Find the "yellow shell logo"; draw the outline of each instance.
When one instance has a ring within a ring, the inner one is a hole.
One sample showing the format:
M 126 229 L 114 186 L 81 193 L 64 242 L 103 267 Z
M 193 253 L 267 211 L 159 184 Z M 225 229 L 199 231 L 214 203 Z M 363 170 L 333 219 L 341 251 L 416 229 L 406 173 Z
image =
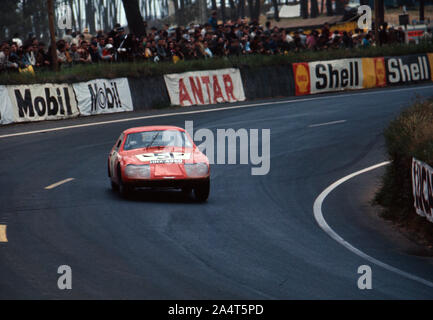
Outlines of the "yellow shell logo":
M 386 76 L 384 63 L 383 59 L 377 59 L 375 60 L 376 78 L 377 84 L 378 86 L 382 86 L 386 84 Z
M 301 64 L 297 66 L 295 78 L 296 78 L 296 84 L 298 88 L 298 92 L 301 93 L 308 93 L 309 91 L 309 70 L 302 64 Z

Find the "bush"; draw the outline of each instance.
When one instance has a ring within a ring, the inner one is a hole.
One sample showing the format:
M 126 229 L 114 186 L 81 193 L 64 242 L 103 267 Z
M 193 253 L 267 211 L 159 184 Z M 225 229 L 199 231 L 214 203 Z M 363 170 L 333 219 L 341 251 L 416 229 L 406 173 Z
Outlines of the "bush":
M 433 100 L 428 101 L 419 101 L 401 113 L 399 117 L 390 123 L 389 127 L 385 131 L 385 136 L 387 152 L 392 163 L 388 166 L 382 182 L 381 188 L 376 195 L 375 202 L 385 207 L 384 216 L 398 222 L 407 222 L 410 220 L 417 219 L 413 205 L 411 172 L 412 156 L 432 166 L 433 164 Z M 427 220 L 421 219 L 422 222 L 428 224 Z M 430 233 L 433 229 L 433 223 L 430 227 Z
M 37 71 L 35 77 L 29 74 L 11 73 L 0 73 L 0 84 L 11 84 L 54 83 L 68 83 L 86 81 L 98 78 L 137 77 L 159 76 L 170 73 L 177 73 L 189 71 L 208 70 L 233 67 L 240 68 L 246 67 L 253 68 L 276 65 L 286 65 L 290 63 L 326 60 L 347 58 L 374 57 L 411 54 L 433 52 L 433 44 L 429 42 L 425 42 L 417 45 L 409 45 L 401 44 L 378 47 L 345 49 L 333 49 L 317 51 L 290 52 L 286 55 L 277 55 L 273 56 L 257 55 L 208 59 L 206 60 L 181 61 L 176 64 L 169 62 L 158 63 L 148 62 L 133 62 L 125 63 L 81 65 L 70 67 L 64 67 L 60 72 L 44 71 Z

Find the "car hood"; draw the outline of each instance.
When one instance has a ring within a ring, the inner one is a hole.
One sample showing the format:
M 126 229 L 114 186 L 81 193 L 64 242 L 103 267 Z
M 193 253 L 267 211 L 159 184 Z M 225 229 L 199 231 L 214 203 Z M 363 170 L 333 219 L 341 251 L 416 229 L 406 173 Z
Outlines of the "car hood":
M 126 151 L 123 151 L 121 154 L 124 164 L 149 164 L 153 165 L 162 164 L 173 164 L 196 163 L 201 162 L 208 163 L 207 157 L 196 148 L 168 147 L 163 148 L 157 147 L 150 148 L 144 148 Z

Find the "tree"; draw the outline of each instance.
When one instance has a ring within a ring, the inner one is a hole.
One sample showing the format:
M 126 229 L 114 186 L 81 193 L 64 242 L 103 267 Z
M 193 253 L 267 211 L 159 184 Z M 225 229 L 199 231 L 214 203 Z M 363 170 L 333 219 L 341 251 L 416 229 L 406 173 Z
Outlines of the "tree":
M 424 13 L 425 9 L 424 8 L 424 0 L 420 0 L 419 7 L 419 20 L 422 22 L 424 22 L 425 18 Z
M 52 67 L 54 71 L 58 71 L 57 49 L 56 44 L 55 28 L 54 15 L 54 7 L 53 0 L 47 0 L 47 5 L 49 22 L 49 26 L 51 38 L 51 44 L 50 49 L 51 47 L 51 52 Z
M 278 0 L 272 0 L 272 4 L 274 9 L 274 18 L 276 21 L 280 21 L 279 15 Z
M 225 11 L 226 7 L 225 0 L 222 0 L 220 1 L 221 5 L 221 16 L 224 23 L 226 20 L 226 9 Z
M 308 17 L 308 0 L 301 0 L 300 2 L 301 16 L 303 19 L 307 19 Z
M 311 8 L 310 17 L 312 18 L 316 18 L 319 14 L 318 4 L 318 0 L 311 0 Z
M 332 0 L 326 0 L 326 4 L 327 16 L 333 16 Z
M 139 37 L 145 35 L 146 31 L 142 15 L 141 16 L 138 0 L 122 0 L 126 17 L 127 19 L 129 28 L 132 33 Z
M 238 9 L 238 16 L 242 18 L 242 20 L 245 16 L 245 0 L 239 0 Z
M 343 15 L 344 13 L 344 5 L 345 7 L 343 0 L 337 0 L 335 1 L 336 5 L 336 14 L 339 15 Z

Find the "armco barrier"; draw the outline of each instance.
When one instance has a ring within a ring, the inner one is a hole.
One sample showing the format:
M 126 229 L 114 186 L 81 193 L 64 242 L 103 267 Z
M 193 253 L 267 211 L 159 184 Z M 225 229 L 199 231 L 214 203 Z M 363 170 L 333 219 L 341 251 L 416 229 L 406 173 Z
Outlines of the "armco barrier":
M 241 68 L 241 72 L 245 94 L 247 99 L 249 100 L 274 97 L 287 97 L 295 95 L 295 86 L 293 74 L 293 70 L 285 65 L 286 66 L 274 66 L 254 68 Z
M 156 106 L 166 106 L 170 105 L 170 101 L 164 80 L 162 76 L 155 76 L 157 77 L 135 78 L 128 78 L 132 99 L 134 110 L 143 110 L 150 109 Z
M 149 109 L 160 106 L 168 106 L 174 101 L 170 99 L 168 89 L 180 96 L 182 75 L 187 75 L 183 82 L 191 100 L 183 100 L 185 105 L 215 103 L 215 97 L 219 97 L 216 102 L 230 102 L 277 97 L 285 97 L 346 90 L 353 90 L 378 87 L 397 84 L 409 84 L 433 80 L 433 52 L 406 56 L 344 59 L 252 68 L 228 69 L 192 72 L 163 76 L 136 78 L 129 78 L 126 85 L 125 78 L 115 79 L 99 79 L 79 84 L 48 84 L 13 86 L 0 86 L 0 125 L 19 122 L 64 119 L 81 115 L 89 115 L 112 112 Z M 75 89 L 81 86 L 81 92 L 78 97 Z M 167 89 L 167 78 L 171 84 Z M 216 76 L 218 81 L 213 81 Z

